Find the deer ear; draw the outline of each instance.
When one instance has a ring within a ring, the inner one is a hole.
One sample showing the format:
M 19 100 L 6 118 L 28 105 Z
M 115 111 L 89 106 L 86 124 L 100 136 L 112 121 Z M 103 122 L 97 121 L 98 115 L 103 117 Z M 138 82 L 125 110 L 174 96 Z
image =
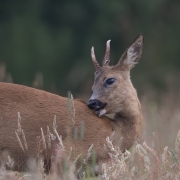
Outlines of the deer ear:
M 115 67 L 118 68 L 120 68 L 124 70 L 129 70 L 134 67 L 135 64 L 137 64 L 140 58 L 142 53 L 143 39 L 143 35 L 139 35 L 128 49 L 124 52 L 119 61 Z

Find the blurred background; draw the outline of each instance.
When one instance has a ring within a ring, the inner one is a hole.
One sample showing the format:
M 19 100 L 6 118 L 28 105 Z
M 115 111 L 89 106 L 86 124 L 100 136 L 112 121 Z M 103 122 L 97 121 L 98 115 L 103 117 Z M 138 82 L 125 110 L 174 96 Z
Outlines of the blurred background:
M 146 132 L 163 131 L 165 135 L 170 131 L 174 137 L 180 127 L 179 95 L 180 81 L 180 0 L 153 0 L 149 1 L 139 0 L 128 0 L 124 1 L 120 0 L 113 0 L 109 1 L 105 0 L 78 0 L 80 1 L 69 0 L 0 0 L 0 81 L 12 82 L 42 89 L 65 96 L 70 89 L 75 98 L 81 98 L 86 101 L 90 97 L 93 80 L 94 68 L 91 60 L 90 51 L 91 47 L 94 46 L 97 59 L 101 63 L 105 52 L 105 45 L 107 40 L 111 39 L 111 64 L 116 64 L 121 55 L 125 50 L 133 41 L 139 33 L 143 33 L 145 39 L 144 43 L 143 54 L 139 64 L 131 71 L 132 80 L 142 102 L 145 120 Z M 150 127 L 149 121 L 153 122 Z M 167 142 L 171 143 L 171 140 Z

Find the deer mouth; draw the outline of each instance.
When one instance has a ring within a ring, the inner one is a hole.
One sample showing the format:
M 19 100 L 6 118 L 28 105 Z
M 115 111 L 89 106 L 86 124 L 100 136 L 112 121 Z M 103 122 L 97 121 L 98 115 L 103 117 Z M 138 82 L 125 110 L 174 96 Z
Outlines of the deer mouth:
M 97 111 L 96 110 L 96 114 L 100 117 L 101 117 L 106 114 L 107 110 L 106 112 L 106 109 L 101 109 Z
M 99 117 L 103 116 L 106 112 L 105 105 L 106 107 L 107 103 L 104 103 L 96 99 L 90 99 L 88 103 L 88 107 L 96 112 L 96 113 Z

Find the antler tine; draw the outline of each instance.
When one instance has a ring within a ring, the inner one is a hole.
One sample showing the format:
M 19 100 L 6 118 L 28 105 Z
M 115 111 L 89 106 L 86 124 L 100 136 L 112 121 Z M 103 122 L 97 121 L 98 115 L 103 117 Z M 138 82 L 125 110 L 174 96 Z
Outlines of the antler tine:
M 91 57 L 94 64 L 95 69 L 97 70 L 101 67 L 100 66 L 96 59 L 94 51 L 94 47 L 92 47 L 91 50 Z
M 103 66 L 108 66 L 110 61 L 110 41 L 112 40 L 108 40 L 106 44 L 106 51 L 103 61 Z

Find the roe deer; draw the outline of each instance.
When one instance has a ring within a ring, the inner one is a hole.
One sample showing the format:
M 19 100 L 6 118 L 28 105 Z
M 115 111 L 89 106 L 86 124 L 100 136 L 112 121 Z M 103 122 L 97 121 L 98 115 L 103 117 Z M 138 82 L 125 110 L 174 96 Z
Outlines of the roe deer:
M 67 106 L 67 98 L 63 97 L 40 90 L 20 85 L 4 83 L 0 83 L 0 157 L 2 161 L 3 152 L 6 150 L 10 153 L 10 157 L 14 159 L 16 169 L 23 169 L 27 163 L 27 158 L 36 157 L 38 153 L 37 143 L 41 134 L 41 128 L 45 131 L 48 125 L 53 133 L 52 126 L 54 115 L 57 117 L 57 131 L 62 137 L 63 143 L 67 151 L 72 147 L 73 150 L 77 155 L 81 153 L 82 157 L 85 157 L 90 146 L 93 144 L 93 148 L 97 155 L 97 162 L 107 161 L 109 157 L 107 153 L 104 149 L 105 139 L 115 131 L 113 142 L 116 146 L 120 144 L 122 152 L 131 147 L 138 136 L 140 132 L 142 119 L 142 115 L 140 103 L 138 99 L 136 91 L 133 86 L 130 79 L 130 70 L 139 60 L 142 52 L 143 40 L 143 36 L 139 35 L 129 48 L 124 52 L 116 66 L 109 66 L 110 56 L 110 41 L 107 41 L 105 57 L 104 58 L 102 67 L 97 63 L 94 53 L 94 49 L 92 46 L 91 55 L 96 70 L 94 84 L 92 88 L 93 93 L 89 101 L 88 105 L 80 100 L 74 100 L 75 116 L 75 126 L 71 120 L 71 115 L 68 111 Z M 21 125 L 26 137 L 28 149 L 23 152 L 18 142 L 15 132 L 17 129 L 17 112 L 20 112 L 22 120 Z M 78 138 L 74 144 L 74 137 L 73 139 L 74 127 L 75 127 L 80 129 L 81 121 L 84 121 L 84 139 Z M 48 152 L 49 157 L 56 155 L 55 146 L 52 146 Z M 113 119 L 111 119 L 102 115 L 113 113 L 115 114 Z M 123 137 L 121 143 L 119 143 L 121 137 Z M 94 115 L 94 110 L 98 115 Z M 44 149 L 44 155 L 46 154 Z

